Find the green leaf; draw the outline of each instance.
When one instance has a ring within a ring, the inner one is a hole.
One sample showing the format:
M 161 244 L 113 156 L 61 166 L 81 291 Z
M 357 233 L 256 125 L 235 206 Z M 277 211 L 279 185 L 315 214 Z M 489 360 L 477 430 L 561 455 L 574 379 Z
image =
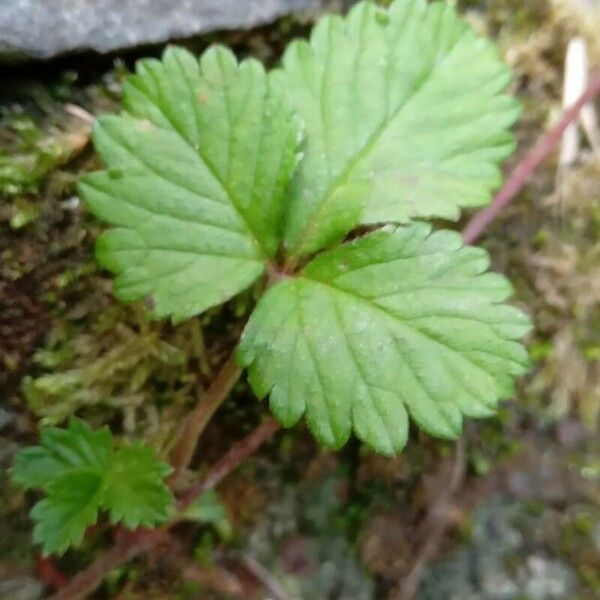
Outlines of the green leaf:
M 107 427 L 94 431 L 84 422 L 73 418 L 66 429 L 49 428 L 42 433 L 40 446 L 25 448 L 17 454 L 12 470 L 12 479 L 27 488 L 42 488 L 48 496 L 33 507 L 31 515 L 35 522 L 34 540 L 42 545 L 45 554 L 62 554 L 70 546 L 80 544 L 87 527 L 96 522 L 99 509 L 108 511 L 113 522 L 121 522 L 132 529 L 141 525 L 151 526 L 166 520 L 170 516 L 174 498 L 163 480 L 171 468 L 159 460 L 154 451 L 139 444 L 132 444 L 115 451 L 112 446 L 112 438 Z
M 510 72 L 499 60 L 493 44 L 477 36 L 448 3 L 427 4 L 425 0 L 397 0 L 386 10 L 364 2 L 355 6 L 346 17 L 332 16 L 322 19 L 313 30 L 310 41 L 296 41 L 287 48 L 279 76 L 296 111 L 304 121 L 306 134 L 305 156 L 293 181 L 285 234 L 288 251 L 293 255 L 308 254 L 338 239 L 360 223 L 405 222 L 418 217 L 458 218 L 461 208 L 484 205 L 501 179 L 497 164 L 511 153 L 514 141 L 506 129 L 518 118 L 518 102 L 502 93 L 510 79 Z
M 501 303 L 512 293 L 509 282 L 501 275 L 485 272 L 490 263 L 485 250 L 464 246 L 458 233 L 447 231 L 432 233 L 428 225 L 418 223 L 407 227 L 385 228 L 320 255 L 303 269 L 298 277 L 280 281 L 262 297 L 246 328 L 239 349 L 239 363 L 249 367 L 250 384 L 260 398 L 270 394 L 271 409 L 284 426 L 291 426 L 305 414 L 309 427 L 320 442 L 334 449 L 344 444 L 353 428 L 358 437 L 380 453 L 391 454 L 402 449 L 407 439 L 407 412 L 423 430 L 440 437 L 455 438 L 460 434 L 463 415 L 474 417 L 490 416 L 500 399 L 511 396 L 514 377 L 524 372 L 527 364 L 526 350 L 516 341 L 529 330 L 529 319 L 517 309 Z
M 155 452 L 150 448 L 137 444 L 121 448 L 116 452 L 110 469 L 106 475 L 103 491 L 103 505 L 108 509 L 112 523 L 121 522 L 131 529 L 141 525 L 150 526 L 166 520 L 171 515 L 172 495 L 163 480 L 171 472 L 171 468 L 164 463 L 158 461 Z
M 183 49 L 167 48 L 161 62 L 153 59 L 138 62 L 137 73 L 125 84 L 125 114 L 100 118 L 94 129 L 94 143 L 108 169 L 83 178 L 80 188 L 84 201 L 93 213 L 116 227 L 99 238 L 97 253 L 100 263 L 117 274 L 114 293 L 124 301 L 152 297 L 156 317 L 170 316 L 179 321 L 223 302 L 249 286 L 263 271 L 266 260 L 274 256 L 279 244 L 285 191 L 297 161 L 298 123 L 284 104 L 277 82 L 268 76 L 259 62 L 250 58 L 238 64 L 231 51 L 215 46 L 204 53 L 199 61 Z
M 16 456 L 12 470 L 12 479 L 27 489 L 40 488 L 45 490 L 58 478 L 66 474 L 71 474 L 83 469 L 99 471 L 107 468 L 111 459 L 112 451 L 112 438 L 108 429 L 104 428 L 94 431 L 83 421 L 74 418 L 70 420 L 67 429 L 49 428 L 43 431 L 41 435 L 41 445 L 22 449 Z
M 232 534 L 232 530 L 226 510 L 215 490 L 207 490 L 194 501 L 183 513 L 184 518 L 208 525 L 213 525 L 219 534 L 224 539 L 229 539 Z
M 221 520 L 227 517 L 226 512 L 215 491 L 213 490 L 207 490 L 186 508 L 183 514 L 185 518 L 198 521 L 202 523 L 213 523 Z
M 50 486 L 47 498 L 37 503 L 31 511 L 31 515 L 35 522 L 33 540 L 41 545 L 45 555 L 54 554 L 61 555 L 71 546 L 75 546 L 81 543 L 87 527 L 96 522 L 100 505 L 100 494 L 102 483 L 102 476 L 96 472 L 82 470 L 67 473 L 55 479 Z

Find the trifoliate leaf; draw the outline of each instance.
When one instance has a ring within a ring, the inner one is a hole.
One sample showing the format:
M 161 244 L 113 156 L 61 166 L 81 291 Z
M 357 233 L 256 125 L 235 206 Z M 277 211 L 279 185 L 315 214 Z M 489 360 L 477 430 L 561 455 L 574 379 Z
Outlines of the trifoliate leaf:
M 137 72 L 125 85 L 125 114 L 100 118 L 94 129 L 94 144 L 109 169 L 86 176 L 79 187 L 85 202 L 92 212 L 117 227 L 100 237 L 97 252 L 99 262 L 117 274 L 115 293 L 124 301 L 152 297 L 155 314 L 181 320 L 223 302 L 250 285 L 263 272 L 266 259 L 274 255 L 279 244 L 284 193 L 297 160 L 298 124 L 282 101 L 281 91 L 255 59 L 237 62 L 231 51 L 215 46 L 204 53 L 199 61 L 183 49 L 168 48 L 161 61 L 145 60 L 138 63 Z
M 285 54 L 279 76 L 291 102 L 304 122 L 306 134 L 305 156 L 293 181 L 286 230 L 286 243 L 291 255 L 310 253 L 339 238 L 360 223 L 404 222 L 417 217 L 458 218 L 461 207 L 479 206 L 488 202 L 491 190 L 501 182 L 497 163 L 509 155 L 514 144 L 507 130 L 519 114 L 516 101 L 502 93 L 510 78 L 509 70 L 500 62 L 493 44 L 477 36 L 448 3 L 438 2 L 430 5 L 424 0 L 397 0 L 386 10 L 364 2 L 355 6 L 346 17 L 332 16 L 322 19 L 313 30 L 310 40 L 291 43 Z
M 42 488 L 48 496 L 36 504 L 30 513 L 35 522 L 34 540 L 42 545 L 45 554 L 62 554 L 69 546 L 76 545 L 81 541 L 87 527 L 96 522 L 99 509 L 108 511 L 113 522 L 121 522 L 131 528 L 160 523 L 169 517 L 174 499 L 164 480 L 171 467 L 160 461 L 152 449 L 136 444 L 113 450 L 111 433 L 105 428 L 95 431 L 82 421 L 72 418 L 67 429 L 49 428 L 42 433 L 40 446 L 25 448 L 17 454 L 12 471 L 12 478 L 25 488 Z
M 256 394 L 261 398 L 269 394 L 271 409 L 284 426 L 291 426 L 305 414 L 309 427 L 320 442 L 335 449 L 345 443 L 352 429 L 372 448 L 387 455 L 401 450 L 407 440 L 407 412 L 423 429 L 439 437 L 454 438 L 460 434 L 463 415 L 474 417 L 491 415 L 499 399 L 511 396 L 514 376 L 523 373 L 528 360 L 525 349 L 515 341 L 529 330 L 529 320 L 520 310 L 501 303 L 511 294 L 511 286 L 503 276 L 485 272 L 490 263 L 485 250 L 464 246 L 458 233 L 446 231 L 431 233 L 428 225 L 416 224 L 407 227 L 385 228 L 320 255 L 303 269 L 298 277 L 281 280 L 262 297 L 245 330 L 239 350 L 240 363 L 249 367 L 249 379 Z

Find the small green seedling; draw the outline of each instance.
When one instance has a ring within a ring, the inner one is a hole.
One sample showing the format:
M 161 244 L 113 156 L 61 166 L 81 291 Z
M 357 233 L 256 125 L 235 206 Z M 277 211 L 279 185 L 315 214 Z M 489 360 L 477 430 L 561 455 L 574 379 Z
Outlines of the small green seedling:
M 96 523 L 100 509 L 107 511 L 112 523 L 120 522 L 131 528 L 154 525 L 167 519 L 172 512 L 173 495 L 162 479 L 172 470 L 169 466 L 160 461 L 152 449 L 136 443 L 115 450 L 110 432 L 107 427 L 94 431 L 82 420 L 72 419 L 67 429 L 49 428 L 42 433 L 40 446 L 28 447 L 18 452 L 12 471 L 13 480 L 28 489 L 39 488 L 46 492 L 46 498 L 35 504 L 31 514 L 35 521 L 34 540 L 41 544 L 45 554 L 61 554 L 70 546 L 80 543 L 87 527 Z
M 329 16 L 319 21 L 308 41 L 292 41 L 279 67 L 268 73 L 256 59 L 238 60 L 226 47 L 211 47 L 198 59 L 181 48 L 168 48 L 160 60 L 142 60 L 125 85 L 123 114 L 101 117 L 94 126 L 93 143 L 108 168 L 84 177 L 79 190 L 88 209 L 113 227 L 97 241 L 99 263 L 116 274 L 114 292 L 121 301 L 149 300 L 155 317 L 183 321 L 226 301 L 262 279 L 267 283 L 236 350 L 239 365 L 247 368 L 250 385 L 259 398 L 269 397 L 270 408 L 282 425 L 290 428 L 303 417 L 317 440 L 329 448 L 340 448 L 353 432 L 373 450 L 388 455 L 400 452 L 407 442 L 409 415 L 419 427 L 437 437 L 459 437 L 464 417 L 491 416 L 499 400 L 512 396 L 515 377 L 525 372 L 528 355 L 518 340 L 530 329 L 528 317 L 505 302 L 512 290 L 504 276 L 488 272 L 489 258 L 485 250 L 464 245 L 458 232 L 432 229 L 425 219 L 457 220 L 463 209 L 485 205 L 502 178 L 498 164 L 512 152 L 515 143 L 508 129 L 519 116 L 518 103 L 504 92 L 511 76 L 489 41 L 481 38 L 445 3 L 426 4 L 425 0 L 395 0 L 387 10 L 363 1 L 345 17 Z M 62 549 L 81 533 L 52 544 L 39 523 L 37 538 L 49 548 Z M 152 519 L 128 519 L 124 509 L 114 518 L 149 523 Z M 42 522 L 48 503 L 33 513 Z

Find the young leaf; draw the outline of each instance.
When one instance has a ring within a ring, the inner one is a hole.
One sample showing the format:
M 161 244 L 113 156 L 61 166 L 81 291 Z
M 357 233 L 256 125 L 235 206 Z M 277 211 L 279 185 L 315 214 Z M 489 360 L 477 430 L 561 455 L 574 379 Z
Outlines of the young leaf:
M 112 446 L 112 439 L 107 427 L 94 431 L 84 422 L 73 418 L 66 429 L 49 428 L 42 433 L 40 446 L 22 449 L 16 456 L 12 471 L 13 480 L 28 488 L 42 488 L 48 496 L 33 507 L 31 515 L 35 522 L 34 540 L 42 545 L 45 554 L 62 554 L 70 546 L 79 544 L 87 527 L 97 521 L 98 510 L 107 510 L 113 522 L 122 522 L 130 528 L 146 525 L 151 526 L 168 519 L 174 498 L 163 480 L 171 468 L 159 461 L 153 450 L 136 443 L 115 451 Z
M 334 16 L 323 18 L 314 29 L 309 42 L 297 41 L 288 46 L 279 76 L 293 106 L 304 121 L 306 133 L 305 156 L 293 181 L 285 233 L 287 249 L 293 256 L 310 253 L 338 239 L 359 223 L 404 222 L 417 217 L 457 218 L 461 208 L 487 204 L 491 190 L 501 182 L 497 163 L 508 156 L 514 144 L 507 130 L 519 113 L 516 101 L 502 93 L 510 78 L 509 70 L 499 61 L 494 45 L 476 35 L 449 4 L 438 2 L 430 5 L 424 0 L 397 0 L 386 10 L 365 2 L 356 5 L 345 18 Z
M 105 428 L 94 431 L 85 422 L 78 419 L 71 419 L 67 429 L 49 428 L 42 431 L 40 446 L 27 447 L 23 449 L 16 455 L 12 470 L 12 479 L 27 489 L 38 488 L 47 491 L 49 485 L 64 475 L 75 473 L 82 470 L 99 471 L 107 469 L 112 455 L 112 440 L 109 430 Z
M 105 477 L 105 484 L 103 489 L 102 504 L 108 509 L 112 523 L 121 522 L 131 529 L 141 525 L 148 526 L 165 521 L 169 517 L 172 506 L 172 495 L 163 480 L 172 470 L 167 464 L 158 461 L 153 450 L 140 444 L 134 444 L 122 448 L 116 452 L 110 468 Z
M 33 538 L 36 543 L 40 544 L 45 555 L 54 554 L 61 555 L 71 546 L 77 546 L 83 538 L 87 527 L 96 522 L 100 505 L 100 492 L 102 484 L 102 476 L 96 472 L 89 472 L 83 469 L 65 474 L 55 479 L 49 487 L 47 498 L 37 503 L 31 511 L 31 516 L 35 522 Z
M 232 527 L 225 507 L 214 490 L 207 490 L 194 501 L 183 513 L 184 518 L 195 521 L 202 524 L 213 525 L 219 534 L 224 539 L 229 539 L 232 534 Z
M 238 64 L 231 51 L 215 46 L 204 53 L 199 61 L 183 49 L 168 48 L 161 61 L 147 59 L 138 63 L 137 72 L 125 85 L 125 114 L 100 118 L 94 129 L 94 144 L 109 169 L 86 176 L 79 185 L 84 201 L 95 214 L 117 227 L 100 237 L 97 250 L 98 261 L 117 274 L 114 293 L 124 301 L 152 297 L 156 317 L 170 316 L 179 321 L 223 302 L 250 285 L 263 272 L 265 261 L 277 252 L 284 203 L 283 196 L 297 160 L 298 126 L 289 109 L 283 104 L 281 91 L 259 62 L 251 59 Z
M 477 418 L 491 414 L 499 399 L 510 397 L 514 376 L 523 373 L 527 363 L 526 351 L 516 340 L 529 331 L 529 319 L 516 308 L 502 304 L 512 291 L 508 281 L 500 275 L 485 272 L 490 262 L 485 250 L 464 246 L 458 233 L 446 231 L 430 233 L 430 226 L 421 223 L 395 229 L 386 228 L 321 254 L 304 268 L 298 277 L 277 282 L 261 299 L 244 332 L 239 351 L 240 363 L 249 367 L 250 383 L 259 398 L 270 394 L 270 408 L 285 427 L 293 425 L 304 414 L 317 440 L 334 449 L 344 444 L 352 428 L 361 439 L 380 453 L 391 454 L 402 449 L 407 439 L 407 413 L 424 429 L 437 437 L 456 438 L 460 433 L 463 415 Z

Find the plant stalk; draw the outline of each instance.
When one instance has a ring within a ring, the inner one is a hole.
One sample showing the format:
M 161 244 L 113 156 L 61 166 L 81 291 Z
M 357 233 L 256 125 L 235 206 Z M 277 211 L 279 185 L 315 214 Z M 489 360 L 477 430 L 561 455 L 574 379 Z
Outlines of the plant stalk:
M 569 108 L 564 111 L 561 117 L 553 127 L 540 137 L 535 145 L 518 164 L 488 207 L 476 213 L 467 224 L 463 231 L 463 239 L 470 244 L 480 237 L 489 224 L 494 220 L 504 207 L 510 203 L 526 184 L 540 164 L 545 160 L 559 143 L 565 131 L 578 117 L 582 109 L 600 93 L 600 71 L 594 73 L 590 79 L 587 87 L 577 101 Z
M 429 563 L 435 556 L 451 522 L 451 509 L 456 495 L 464 482 L 466 474 L 466 443 L 464 438 L 459 438 L 456 444 L 454 460 L 447 474 L 444 464 L 440 471 L 444 486 L 439 496 L 430 508 L 426 517 L 416 532 L 415 538 L 423 541 L 416 551 L 416 559 L 413 566 L 402 582 L 397 593 L 391 595 L 391 600 L 413 600 L 416 596 L 426 568 Z
M 171 482 L 177 482 L 183 470 L 187 468 L 192 459 L 199 438 L 208 423 L 218 408 L 225 400 L 241 376 L 242 370 L 237 366 L 234 349 L 206 392 L 202 393 L 196 406 L 186 419 L 178 442 L 171 455 L 171 463 L 175 471 L 171 478 Z
M 216 462 L 205 477 L 189 488 L 187 492 L 180 497 L 178 504 L 179 511 L 183 511 L 188 507 L 203 493 L 207 490 L 215 487 L 238 465 L 247 457 L 251 455 L 268 439 L 278 430 L 280 426 L 276 420 L 271 417 L 262 423 L 248 435 L 238 442 L 220 459 Z

